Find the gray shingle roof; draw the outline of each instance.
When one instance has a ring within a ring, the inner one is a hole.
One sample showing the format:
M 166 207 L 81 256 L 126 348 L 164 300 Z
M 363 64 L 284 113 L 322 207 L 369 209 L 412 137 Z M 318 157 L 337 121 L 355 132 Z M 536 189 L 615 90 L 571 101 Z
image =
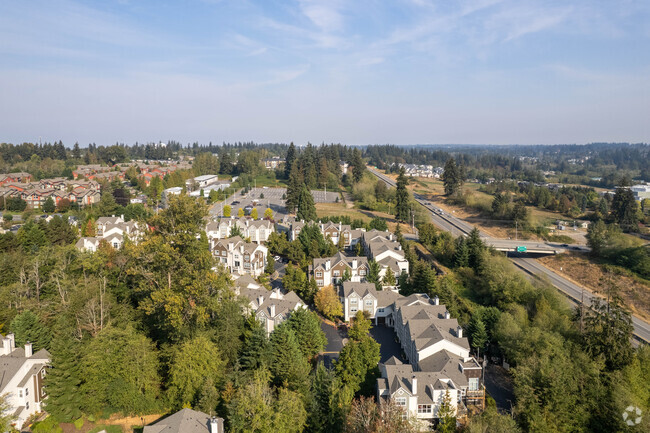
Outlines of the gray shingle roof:
M 211 417 L 203 412 L 197 411 L 191 409 L 185 408 L 151 425 L 144 427 L 143 433 L 210 433 L 210 428 L 209 426 Z M 216 418 L 220 428 L 219 431 L 223 432 L 223 418 Z

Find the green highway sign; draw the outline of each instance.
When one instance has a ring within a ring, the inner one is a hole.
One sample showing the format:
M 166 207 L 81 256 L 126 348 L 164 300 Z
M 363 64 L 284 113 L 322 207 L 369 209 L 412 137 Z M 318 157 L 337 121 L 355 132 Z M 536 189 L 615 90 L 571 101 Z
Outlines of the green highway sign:
M 516 249 L 517 252 L 525 252 L 527 251 L 527 247 L 525 246 L 517 246 Z

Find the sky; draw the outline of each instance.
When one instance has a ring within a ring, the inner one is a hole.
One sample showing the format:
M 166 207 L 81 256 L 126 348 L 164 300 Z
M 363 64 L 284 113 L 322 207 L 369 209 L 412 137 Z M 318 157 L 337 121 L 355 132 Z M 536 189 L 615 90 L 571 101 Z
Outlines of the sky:
M 62 140 L 66 145 L 94 143 L 103 144 L 166 141 L 217 143 L 234 141 L 365 144 L 542 144 L 650 141 L 650 1 L 646 0 L 462 0 L 195 0 L 175 1 L 123 0 L 85 1 L 63 0 L 1 0 L 0 5 L 0 142 L 15 143 Z

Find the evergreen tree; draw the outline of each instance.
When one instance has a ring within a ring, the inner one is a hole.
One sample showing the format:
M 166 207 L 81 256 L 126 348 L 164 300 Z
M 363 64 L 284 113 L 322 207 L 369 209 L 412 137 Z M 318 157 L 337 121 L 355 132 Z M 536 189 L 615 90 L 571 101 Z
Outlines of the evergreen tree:
M 362 157 L 360 149 L 354 148 L 352 158 L 353 178 L 355 183 L 360 182 L 364 174 L 366 169 L 365 164 Z
M 637 203 L 631 190 L 626 187 L 617 187 L 615 195 L 612 204 L 612 213 L 614 219 L 625 232 L 633 232 L 638 231 Z
M 292 390 L 302 392 L 306 390 L 310 368 L 307 360 L 304 356 L 302 352 L 294 332 L 285 321 L 272 332 L 270 340 L 271 365 L 270 367 L 274 383 L 279 386 L 286 384 Z
M 393 287 L 396 285 L 396 281 L 394 273 L 391 269 L 390 266 L 386 271 L 386 272 L 382 280 L 383 287 L 384 286 Z
M 98 214 L 102 216 L 110 216 L 115 215 L 118 206 L 110 190 L 105 190 L 107 191 L 102 192 L 100 200 L 97 207 Z
M 469 267 L 469 249 L 464 237 L 460 235 L 456 240 L 456 248 L 454 256 L 454 267 Z
M 15 335 L 15 342 L 17 346 L 23 346 L 27 342 L 32 342 L 34 353 L 43 348 L 49 348 L 52 338 L 52 334 L 49 328 L 41 322 L 37 316 L 32 312 L 28 310 L 17 315 L 11 322 L 9 327 Z
M 311 378 L 311 397 L 308 404 L 308 422 L 307 431 L 315 433 L 327 433 L 340 431 L 345 417 L 346 409 L 349 404 L 349 398 L 345 395 L 347 390 L 341 383 L 333 371 L 325 367 L 323 363 L 319 362 Z
M 454 158 L 449 158 L 445 164 L 442 178 L 444 186 L 445 194 L 449 196 L 458 194 L 462 185 L 463 181 L 460 170 L 459 169 Z
M 284 174 L 286 179 L 289 179 L 293 168 L 293 165 L 296 159 L 296 150 L 295 145 L 291 142 L 286 154 L 285 161 L 285 170 Z
M 591 249 L 591 254 L 595 256 L 600 256 L 604 251 L 607 246 L 609 237 L 610 236 L 609 231 L 606 225 L 603 221 L 599 219 L 588 226 L 586 238 L 587 238 L 587 244 Z
M 321 328 L 321 323 L 319 317 L 313 312 L 303 308 L 293 311 L 286 322 L 293 331 L 299 347 L 306 359 L 311 359 L 317 355 L 327 344 L 327 340 L 324 333 Z
M 592 297 L 592 303 L 584 319 L 584 343 L 587 350 L 592 356 L 602 356 L 605 360 L 607 369 L 611 371 L 621 369 L 631 362 L 633 354 L 633 349 L 631 345 L 631 340 L 633 333 L 633 327 L 630 314 L 616 293 L 610 295 L 610 301 L 606 302 L 597 297 Z
M 51 213 L 55 212 L 56 208 L 54 201 L 52 197 L 48 197 L 44 203 L 43 206 L 43 212 L 47 213 Z
M 267 253 L 266 259 L 265 272 L 269 275 L 273 274 L 275 271 L 274 262 L 275 264 L 274 258 L 270 251 L 270 249 Z
M 45 410 L 60 422 L 71 422 L 82 416 L 83 397 L 79 389 L 81 384 L 80 363 L 81 349 L 72 337 L 64 336 L 57 336 L 51 349 L 51 366 L 45 378 L 48 397 L 45 401 Z
M 467 247 L 469 251 L 469 266 L 476 270 L 480 272 L 482 270 L 483 262 L 483 255 L 486 248 L 485 244 L 481 238 L 479 230 L 475 227 L 468 236 L 466 240 Z
M 252 314 L 247 321 L 246 326 L 247 328 L 244 334 L 244 342 L 240 353 L 239 362 L 242 368 L 246 370 L 255 370 L 270 366 L 270 343 L 266 331 L 261 322 L 256 319 Z
M 445 396 L 443 397 L 443 401 L 440 408 L 438 412 L 439 423 L 437 431 L 441 433 L 452 433 L 456 432 L 456 422 L 455 409 L 452 405 L 451 398 L 448 391 L 445 391 Z
M 409 220 L 410 212 L 410 198 L 409 193 L 406 187 L 408 183 L 408 180 L 406 176 L 404 167 L 401 167 L 397 180 L 396 185 L 396 195 L 395 216 L 398 221 L 404 222 Z
M 299 203 L 299 199 L 301 192 L 304 187 L 303 181 L 303 177 L 297 165 L 296 161 L 294 161 L 291 166 L 285 201 L 285 207 L 288 213 L 293 213 L 296 209 Z
M 468 336 L 472 347 L 477 350 L 478 357 L 482 348 L 484 349 L 488 341 L 488 337 L 485 325 L 483 321 L 477 315 L 473 315 L 468 327 Z
M 307 221 L 315 221 L 317 217 L 316 210 L 312 194 L 307 188 L 308 187 L 303 186 L 300 192 L 298 200 L 298 204 L 297 219 Z
M 77 159 L 81 158 L 81 154 L 80 147 L 78 143 L 79 142 L 75 142 L 72 153 L 73 158 Z

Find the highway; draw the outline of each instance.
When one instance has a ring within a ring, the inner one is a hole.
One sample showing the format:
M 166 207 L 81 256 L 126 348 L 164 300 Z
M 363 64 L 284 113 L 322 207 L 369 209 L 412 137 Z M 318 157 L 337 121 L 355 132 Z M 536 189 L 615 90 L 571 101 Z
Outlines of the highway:
M 536 260 L 532 258 L 509 257 L 518 270 L 533 276 L 546 275 L 553 285 L 575 303 L 579 303 L 583 296 L 585 304 L 589 305 L 594 294 L 587 290 L 557 274 L 550 269 L 542 265 Z M 481 236 L 486 244 L 502 251 L 515 251 L 517 246 L 525 246 L 527 252 L 544 253 L 560 253 L 569 249 L 588 251 L 587 248 L 575 245 L 560 245 L 552 243 L 508 240 L 493 238 L 481 231 Z M 441 210 L 432 205 L 424 198 L 418 194 L 414 194 L 414 199 L 431 212 L 432 222 L 441 229 L 449 232 L 454 236 L 464 236 L 473 230 L 474 226 Z M 634 327 L 634 336 L 638 340 L 650 343 L 650 324 L 642 319 L 633 315 L 632 320 Z M 373 174 L 390 186 L 395 186 L 395 182 L 391 178 L 373 169 L 369 169 Z

